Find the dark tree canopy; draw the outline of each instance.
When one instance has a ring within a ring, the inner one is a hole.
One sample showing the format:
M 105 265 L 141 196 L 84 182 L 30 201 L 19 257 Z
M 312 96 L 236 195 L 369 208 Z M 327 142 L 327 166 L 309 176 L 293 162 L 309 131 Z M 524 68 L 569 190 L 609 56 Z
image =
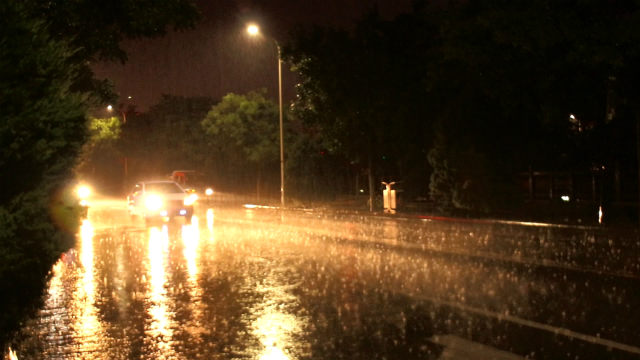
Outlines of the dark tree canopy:
M 73 171 L 83 145 L 88 138 L 87 110 L 112 94 L 107 83 L 94 80 L 89 61 L 96 59 L 125 59 L 117 43 L 124 38 L 161 35 L 168 25 L 180 27 L 192 24 L 196 16 L 193 3 L 186 0 L 164 1 L 119 1 L 106 3 L 94 1 L 33 1 L 5 0 L 0 3 L 0 118 L 0 188 L 0 284 L 3 289 L 0 320 L 0 339 L 3 349 L 23 315 L 37 302 L 52 264 L 71 246 L 79 224 L 77 202 L 70 194 Z
M 401 180 L 414 194 L 426 191 L 442 207 L 478 211 L 490 211 L 519 204 L 522 190 L 514 186 L 515 176 L 530 169 L 588 172 L 596 166 L 623 162 L 638 167 L 624 150 L 636 141 L 628 134 L 624 141 L 608 147 L 606 139 L 618 131 L 629 117 L 637 116 L 638 73 L 636 65 L 640 49 L 639 2 L 594 0 L 561 2 L 545 0 L 525 1 L 416 2 L 414 11 L 389 21 L 382 20 L 373 12 L 349 31 L 324 28 L 303 29 L 293 34 L 292 40 L 284 49 L 284 57 L 302 77 L 294 112 L 303 124 L 320 132 L 329 151 L 353 161 L 362 161 L 370 156 L 377 179 Z
M 193 27 L 198 16 L 197 8 L 192 0 L 117 0 L 102 2 L 91 0 L 70 1 L 66 0 L 35 1 L 28 0 L 30 11 L 34 16 L 47 22 L 52 36 L 69 40 L 73 47 L 79 49 L 77 56 L 81 58 L 95 60 L 114 60 L 125 61 L 127 56 L 120 46 L 121 41 L 128 38 L 155 37 L 164 35 L 169 27 L 179 30 Z

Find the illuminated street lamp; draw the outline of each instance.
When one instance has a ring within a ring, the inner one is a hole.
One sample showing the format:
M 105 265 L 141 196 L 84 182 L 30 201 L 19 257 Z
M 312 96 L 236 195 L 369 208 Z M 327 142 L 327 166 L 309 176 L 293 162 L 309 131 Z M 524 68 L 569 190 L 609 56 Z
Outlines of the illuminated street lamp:
M 126 115 L 125 111 L 120 111 L 121 115 L 122 115 L 123 123 L 124 125 L 126 122 Z M 112 111 L 113 113 L 113 106 L 109 104 L 107 107 L 107 111 L 111 113 Z M 130 96 L 129 98 L 131 98 Z
M 277 41 L 273 40 L 276 45 L 278 60 L 278 81 L 279 103 L 279 131 L 280 153 L 280 183 L 281 207 L 285 208 L 285 199 L 284 176 L 284 158 L 283 135 L 283 129 L 282 84 L 282 60 L 280 54 L 280 48 Z M 260 31 L 259 27 L 255 24 L 249 24 L 247 27 L 247 31 L 250 36 L 260 36 Z

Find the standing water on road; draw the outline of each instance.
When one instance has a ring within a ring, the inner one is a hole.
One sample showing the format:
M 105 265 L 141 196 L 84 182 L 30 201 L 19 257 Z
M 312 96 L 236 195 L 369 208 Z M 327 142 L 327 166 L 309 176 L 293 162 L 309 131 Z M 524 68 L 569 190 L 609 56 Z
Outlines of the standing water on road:
M 204 209 L 190 226 L 179 222 L 150 227 L 128 221 L 118 209 L 96 210 L 82 226 L 76 247 L 65 254 L 54 267 L 42 310 L 25 325 L 12 347 L 19 359 L 411 359 L 469 358 L 469 348 L 481 358 L 515 358 L 519 355 L 537 359 L 572 358 L 633 358 L 640 355 L 636 324 L 640 321 L 634 305 L 640 303 L 637 293 L 638 277 L 632 262 L 611 264 L 590 253 L 588 260 L 566 245 L 568 241 L 581 242 L 579 235 L 555 236 L 550 229 L 520 229 L 514 225 L 460 223 L 247 209 Z M 562 237 L 563 246 L 553 242 Z

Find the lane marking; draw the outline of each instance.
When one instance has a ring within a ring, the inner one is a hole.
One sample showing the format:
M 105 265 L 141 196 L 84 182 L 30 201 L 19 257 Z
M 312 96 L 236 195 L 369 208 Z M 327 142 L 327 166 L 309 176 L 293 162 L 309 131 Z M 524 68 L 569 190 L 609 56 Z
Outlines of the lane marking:
M 603 338 L 574 331 L 565 328 L 559 327 L 517 317 L 512 315 L 499 313 L 458 303 L 435 299 L 423 296 L 415 296 L 418 300 L 428 301 L 440 306 L 446 306 L 456 308 L 468 312 L 496 319 L 500 321 L 508 321 L 517 324 L 556 334 L 602 346 L 627 352 L 640 355 L 640 347 L 634 346 Z

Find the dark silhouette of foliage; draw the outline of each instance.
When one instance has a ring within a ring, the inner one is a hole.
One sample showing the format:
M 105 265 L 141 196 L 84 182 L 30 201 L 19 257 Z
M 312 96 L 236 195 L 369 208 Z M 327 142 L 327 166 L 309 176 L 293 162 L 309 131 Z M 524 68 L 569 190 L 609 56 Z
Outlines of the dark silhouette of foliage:
M 591 172 L 594 167 L 620 170 L 623 163 L 638 168 L 628 151 L 636 141 L 632 133 L 620 134 L 625 118 L 637 116 L 638 72 L 635 65 L 638 58 L 638 3 L 597 0 L 560 2 L 544 0 L 528 1 L 495 1 L 416 4 L 412 12 L 388 21 L 380 19 L 374 11 L 351 30 L 316 28 L 299 30 L 284 50 L 285 58 L 301 76 L 301 82 L 294 110 L 301 123 L 319 132 L 333 154 L 367 165 L 367 158 L 371 159 L 376 183 L 380 180 L 405 180 L 403 186 L 413 195 L 428 193 L 439 208 L 472 212 L 494 212 L 521 205 L 525 196 L 515 183 L 515 176 L 530 169 Z M 613 136 L 622 140 L 612 145 L 606 139 Z
M 119 156 L 127 157 L 129 171 L 126 190 L 136 181 L 156 177 L 168 176 L 173 170 L 188 169 L 210 172 L 211 168 L 211 156 L 206 137 L 199 124 L 211 107 L 214 102 L 210 97 L 184 97 L 164 94 L 159 102 L 142 114 L 131 110 L 127 115 L 127 123 L 123 125 L 123 129 L 121 138 L 117 145 Z
M 125 37 L 153 36 L 162 34 L 167 25 L 185 26 L 191 24 L 195 16 L 195 9 L 191 1 L 146 2 L 131 1 L 113 2 L 107 5 L 93 1 L 26 1 L 8 0 L 0 2 L 0 112 L 0 187 L 0 284 L 3 289 L 0 320 L 0 341 L 5 348 L 19 322 L 36 305 L 46 282 L 46 275 L 60 255 L 71 247 L 79 224 L 79 209 L 71 191 L 74 167 L 82 147 L 88 137 L 87 109 L 112 96 L 108 82 L 94 80 L 89 63 L 96 58 L 125 58 L 117 43 Z M 139 16 L 143 7 L 146 15 Z

